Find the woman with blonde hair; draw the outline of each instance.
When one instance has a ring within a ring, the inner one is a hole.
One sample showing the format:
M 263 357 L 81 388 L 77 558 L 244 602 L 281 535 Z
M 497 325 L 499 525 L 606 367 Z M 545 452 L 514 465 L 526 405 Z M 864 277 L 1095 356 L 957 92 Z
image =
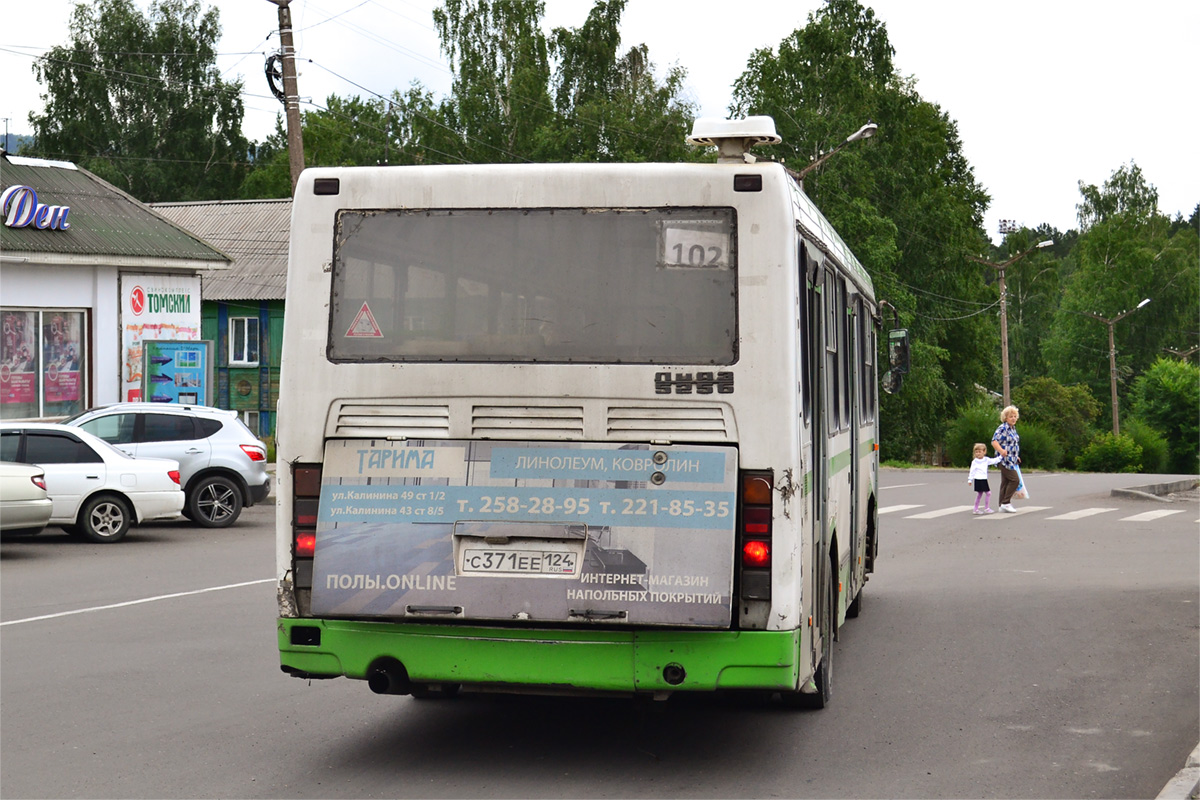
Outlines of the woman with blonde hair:
M 1011 500 L 1020 483 L 1018 467 L 1021 461 L 1019 454 L 1019 436 L 1015 427 L 1019 417 L 1019 411 L 1016 406 L 1008 405 L 1000 413 L 1000 424 L 993 435 L 992 444 L 996 452 L 1001 458 L 999 465 L 1001 477 L 999 500 L 999 511 L 1014 514 L 1017 510 L 1011 505 Z

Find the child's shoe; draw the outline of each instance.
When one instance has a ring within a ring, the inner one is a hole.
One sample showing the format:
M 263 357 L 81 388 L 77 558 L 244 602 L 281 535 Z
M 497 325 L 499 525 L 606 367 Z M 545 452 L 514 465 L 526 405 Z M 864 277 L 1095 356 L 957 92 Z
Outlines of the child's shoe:
M 981 512 L 979 513 L 986 514 L 990 514 L 995 513 L 995 510 L 989 507 L 987 507 Z

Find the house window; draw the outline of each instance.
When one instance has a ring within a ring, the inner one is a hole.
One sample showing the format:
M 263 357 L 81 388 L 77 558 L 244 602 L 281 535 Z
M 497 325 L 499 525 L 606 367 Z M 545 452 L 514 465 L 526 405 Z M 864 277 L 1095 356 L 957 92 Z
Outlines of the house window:
M 259 320 L 255 317 L 229 318 L 229 340 L 230 344 L 229 361 L 230 366 L 257 366 L 259 362 L 260 341 L 259 330 Z

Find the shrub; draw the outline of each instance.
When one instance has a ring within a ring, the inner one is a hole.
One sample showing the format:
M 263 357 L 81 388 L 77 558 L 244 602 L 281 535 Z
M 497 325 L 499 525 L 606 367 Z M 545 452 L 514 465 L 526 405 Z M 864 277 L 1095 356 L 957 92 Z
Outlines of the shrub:
M 1037 423 L 1026 423 L 1022 421 L 1016 426 L 1020 437 L 1020 454 L 1022 468 L 1034 468 L 1052 470 L 1057 469 L 1063 464 L 1063 448 L 1057 439 L 1047 426 Z
M 973 459 L 973 444 L 978 443 L 985 443 L 989 456 L 996 455 L 990 443 L 994 433 L 999 424 L 999 410 L 984 400 L 966 407 L 947 425 L 945 437 L 945 447 L 951 464 L 956 467 L 968 467 Z
M 1200 406 L 1200 367 L 1180 361 L 1160 359 L 1135 381 L 1131 393 L 1133 414 L 1164 434 L 1169 444 L 1169 472 L 1194 475 L 1200 470 L 1200 418 L 1197 411 Z
M 1049 377 L 1031 379 L 1013 390 L 1013 403 L 1019 407 L 1022 423 L 1036 423 L 1047 428 L 1058 442 L 1062 449 L 1065 464 L 1069 467 L 1074 466 L 1076 456 L 1088 444 L 1091 434 L 1091 427 L 1103 408 L 1085 385 L 1064 386 Z
M 1142 472 L 1151 473 L 1164 473 L 1168 471 L 1170 462 L 1169 446 L 1165 437 L 1148 424 L 1137 418 L 1132 418 L 1121 423 L 1121 432 L 1135 441 L 1142 449 Z
M 1114 435 L 1110 431 L 1096 435 L 1076 460 L 1080 469 L 1093 472 L 1128 473 L 1141 471 L 1142 448 L 1128 435 Z

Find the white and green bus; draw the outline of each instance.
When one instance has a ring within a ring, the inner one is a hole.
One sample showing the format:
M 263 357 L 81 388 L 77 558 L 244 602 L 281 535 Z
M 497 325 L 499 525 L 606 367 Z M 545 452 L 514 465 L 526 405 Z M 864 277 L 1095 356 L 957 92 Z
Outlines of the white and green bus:
M 568 164 L 318 168 L 302 173 L 294 200 L 278 412 L 278 640 L 282 670 L 296 677 L 365 679 L 374 692 L 434 696 L 463 690 L 538 693 L 630 693 L 662 699 L 674 693 L 749 689 L 779 692 L 786 702 L 821 708 L 829 699 L 834 642 L 845 619 L 857 615 L 878 546 L 877 304 L 868 274 L 784 167 L 743 156 L 752 143 L 776 140 L 773 120 L 698 121 L 691 141 L 720 148 L 716 164 Z

